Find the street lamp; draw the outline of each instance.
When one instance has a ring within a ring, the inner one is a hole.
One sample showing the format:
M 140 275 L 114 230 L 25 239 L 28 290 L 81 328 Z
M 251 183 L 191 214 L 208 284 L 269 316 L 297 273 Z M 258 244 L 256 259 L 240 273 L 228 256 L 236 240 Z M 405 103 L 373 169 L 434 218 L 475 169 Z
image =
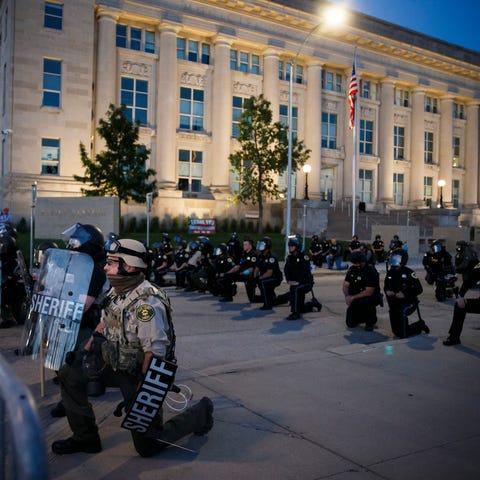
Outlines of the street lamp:
M 324 17 L 321 22 L 312 28 L 305 38 L 293 59 L 289 64 L 289 86 L 288 95 L 287 136 L 288 145 L 287 178 L 286 218 L 285 234 L 285 254 L 288 255 L 288 239 L 291 233 L 291 213 L 292 191 L 292 166 L 293 160 L 292 155 L 293 151 L 292 147 L 293 137 L 292 133 L 293 117 L 293 85 L 294 67 L 303 48 L 313 34 L 325 23 L 329 25 L 338 25 L 344 21 L 345 14 L 345 10 L 338 6 L 333 6 L 326 9 L 324 13 Z
M 438 186 L 440 190 L 439 199 L 439 203 L 437 204 L 437 208 L 442 208 L 444 207 L 443 202 L 443 188 L 446 184 L 446 181 L 442 179 L 440 179 L 437 183 Z
M 303 171 L 305 175 L 305 181 L 304 196 L 304 200 L 309 200 L 308 189 L 308 175 L 311 171 L 311 167 L 309 164 L 305 164 L 302 168 Z

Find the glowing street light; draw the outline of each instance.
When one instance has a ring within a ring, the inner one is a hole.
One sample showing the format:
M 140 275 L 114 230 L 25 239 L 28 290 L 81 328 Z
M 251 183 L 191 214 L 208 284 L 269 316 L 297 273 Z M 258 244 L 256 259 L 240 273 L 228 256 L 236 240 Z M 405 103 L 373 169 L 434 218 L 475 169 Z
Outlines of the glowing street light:
M 443 187 L 445 187 L 446 183 L 446 181 L 442 179 L 440 179 L 437 183 L 438 186 L 440 190 L 439 201 L 438 205 L 437 203 L 437 208 L 444 208 L 443 201 Z
M 287 129 L 288 127 L 288 151 L 287 174 L 287 187 L 286 210 L 285 243 L 285 254 L 288 255 L 288 240 L 291 233 L 291 220 L 292 186 L 292 169 L 293 137 L 292 133 L 293 119 L 293 85 L 294 67 L 303 48 L 313 34 L 323 25 L 340 25 L 344 20 L 345 16 L 345 12 L 340 6 L 333 6 L 324 10 L 324 15 L 322 21 L 313 28 L 308 33 L 293 59 L 289 64 L 289 79 L 288 102 Z
M 303 165 L 302 169 L 305 175 L 305 179 L 304 198 L 305 200 L 309 200 L 308 189 L 308 175 L 311 171 L 311 166 L 308 164 L 304 164 L 306 165 Z

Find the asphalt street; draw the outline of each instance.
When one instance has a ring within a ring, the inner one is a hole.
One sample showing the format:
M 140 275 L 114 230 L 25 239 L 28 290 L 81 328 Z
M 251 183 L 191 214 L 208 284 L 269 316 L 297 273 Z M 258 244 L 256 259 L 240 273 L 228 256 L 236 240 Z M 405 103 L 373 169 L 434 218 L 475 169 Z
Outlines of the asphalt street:
M 112 414 L 121 396 L 111 389 L 104 396 L 92 399 L 104 448 L 100 454 L 54 455 L 49 448 L 53 440 L 68 437 L 70 433 L 66 420 L 50 418 L 49 411 L 59 399 L 59 388 L 50 381 L 55 372 L 47 371 L 45 396 L 40 395 L 40 370 L 38 361 L 13 355 L 21 334 L 21 326 L 3 330 L 0 335 L 0 350 L 18 375 L 28 384 L 36 401 L 43 429 L 52 479 L 116 479 L 120 478 L 184 480 L 331 479 L 335 480 L 480 479 L 480 375 L 480 315 L 467 315 L 461 346 L 443 347 L 452 316 L 453 301 L 435 302 L 433 288 L 423 281 L 423 271 L 418 262 L 415 266 L 424 287 L 420 305 L 422 316 L 431 329 L 430 333 L 407 339 L 394 339 L 389 327 L 387 307 L 378 309 L 378 327 L 371 333 L 361 328 L 347 329 L 344 322 L 345 306 L 341 288 L 345 272 L 315 270 L 315 295 L 323 304 L 323 311 L 305 314 L 301 320 L 286 321 L 288 306 L 280 306 L 271 311 L 261 311 L 258 304 L 249 304 L 242 285 L 233 303 L 221 303 L 212 295 L 168 289 L 173 304 L 179 369 L 175 383 L 187 385 L 193 391 L 193 403 L 206 394 L 215 404 L 215 425 L 207 436 L 185 438 L 156 457 L 144 460 L 135 453 L 129 432 L 119 427 L 122 420 Z M 277 291 L 287 291 L 283 283 Z

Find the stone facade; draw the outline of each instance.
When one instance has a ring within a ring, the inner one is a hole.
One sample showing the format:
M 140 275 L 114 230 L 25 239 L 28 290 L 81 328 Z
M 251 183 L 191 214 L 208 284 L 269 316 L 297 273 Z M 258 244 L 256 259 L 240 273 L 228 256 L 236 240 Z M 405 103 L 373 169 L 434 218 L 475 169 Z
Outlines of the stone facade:
M 445 206 L 464 210 L 479 206 L 479 142 L 480 54 L 353 12 L 341 28 L 329 28 L 313 7 L 316 2 L 299 1 L 179 0 L 50 0 L 0 0 L 1 126 L 13 132 L 1 135 L 1 206 L 9 206 L 16 219 L 28 217 L 31 184 L 36 180 L 40 197 L 80 196 L 80 186 L 71 176 L 82 173 L 78 143 L 83 142 L 92 156 L 104 147 L 94 132 L 100 118 L 104 118 L 109 104 L 127 100 L 135 112 L 145 115 L 139 140 L 152 150 L 148 166 L 156 170 L 160 191 L 154 202 L 152 216 L 242 217 L 256 207 L 231 204 L 233 182 L 227 157 L 237 147 L 231 124 L 243 99 L 263 93 L 271 103 L 275 119 L 284 121 L 289 99 L 288 63 L 296 60 L 292 97 L 298 135 L 311 150 L 309 188 L 311 201 L 351 202 L 354 150 L 352 132 L 348 127 L 347 95 L 355 47 L 357 51 L 357 73 L 361 89 L 357 102 L 359 148 L 356 201 L 365 202 L 367 210 L 383 211 L 396 208 L 421 208 L 438 203 L 438 179 L 446 180 L 442 193 Z M 57 166 L 49 169 L 44 142 L 52 139 L 58 146 Z M 46 6 L 62 16 L 61 29 L 44 26 Z M 60 106 L 46 106 L 45 91 L 59 85 Z M 45 69 L 45 59 L 61 64 L 61 72 L 53 82 Z M 268 208 L 270 225 L 283 225 L 281 208 Z M 302 199 L 304 174 L 296 172 L 294 197 Z M 142 214 L 144 206 L 122 205 L 122 213 Z M 283 206 L 281 199 L 269 203 Z

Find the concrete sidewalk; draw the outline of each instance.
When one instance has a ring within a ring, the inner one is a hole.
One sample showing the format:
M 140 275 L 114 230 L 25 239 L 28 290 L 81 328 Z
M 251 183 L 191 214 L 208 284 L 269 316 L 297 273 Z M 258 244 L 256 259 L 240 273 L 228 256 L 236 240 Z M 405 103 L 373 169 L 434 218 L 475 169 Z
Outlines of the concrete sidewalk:
M 431 334 L 402 340 L 392 338 L 386 308 L 378 308 L 378 329 L 366 333 L 363 328 L 346 329 L 344 322 L 345 305 L 341 289 L 344 272 L 329 271 L 315 271 L 315 294 L 323 303 L 323 311 L 307 314 L 299 321 L 285 321 L 290 309 L 284 305 L 266 313 L 248 303 L 242 286 L 233 303 L 221 303 L 210 295 L 169 290 L 174 308 L 179 368 L 176 383 L 185 383 L 192 389 L 195 401 L 207 394 L 215 404 L 215 426 L 206 437 L 187 437 L 174 447 L 151 459 L 140 458 L 135 452 L 128 432 L 120 428 L 121 420 L 112 413 L 121 396 L 113 390 L 98 399 L 92 399 L 100 428 L 104 450 L 98 455 L 78 454 L 61 457 L 50 453 L 51 441 L 70 436 L 67 420 L 50 418 L 49 410 L 59 398 L 58 387 L 47 381 L 45 398 L 40 397 L 38 362 L 13 355 L 21 333 L 21 327 L 1 331 L 0 350 L 35 394 L 44 430 L 52 479 L 110 479 L 127 478 L 183 480 L 318 479 L 478 479 L 480 474 L 480 410 L 477 405 L 480 394 L 480 315 L 468 315 L 460 347 L 444 347 L 440 341 L 446 337 L 453 310 L 451 302 L 439 303 L 434 300 L 433 288 L 422 281 L 425 291 L 421 298 L 421 313 L 431 329 Z M 278 293 L 286 291 L 286 285 L 281 285 Z

